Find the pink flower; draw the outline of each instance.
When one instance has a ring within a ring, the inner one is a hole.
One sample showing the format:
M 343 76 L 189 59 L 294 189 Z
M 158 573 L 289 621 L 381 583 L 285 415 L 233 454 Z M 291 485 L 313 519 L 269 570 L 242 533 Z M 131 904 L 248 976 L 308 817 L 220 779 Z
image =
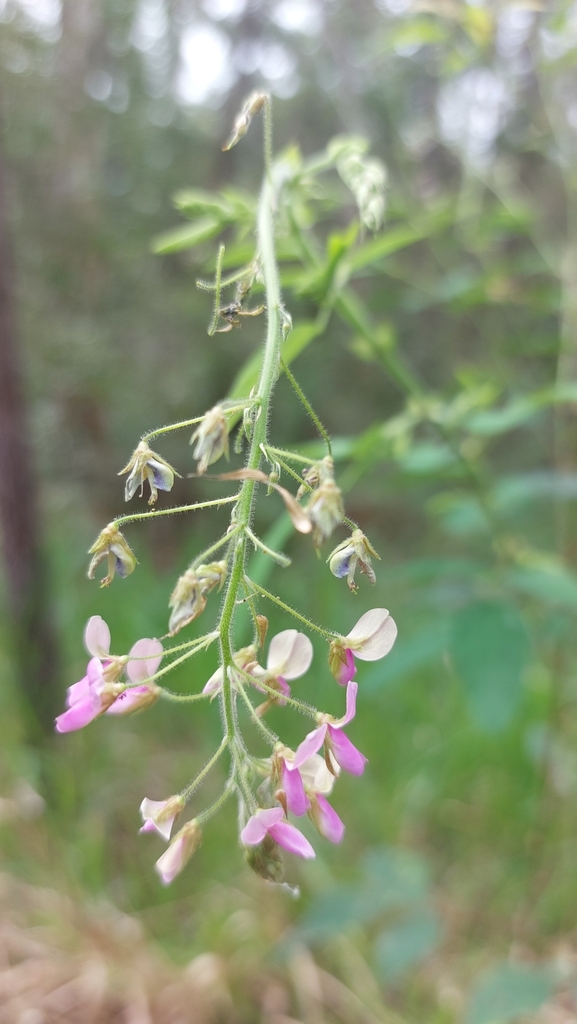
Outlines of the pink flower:
M 67 699 L 67 710 L 56 718 L 55 728 L 57 732 L 63 733 L 80 729 L 87 725 L 95 718 L 104 712 L 116 698 L 118 691 L 118 684 L 110 684 L 105 681 L 103 672 L 104 666 L 98 658 L 93 657 L 87 667 L 87 675 L 81 680 L 69 688 Z
M 183 810 L 185 802 L 182 796 L 174 795 L 163 801 L 156 801 L 144 798 L 140 806 L 140 812 L 144 823 L 140 830 L 141 833 L 148 832 L 158 832 L 167 842 L 170 838 L 171 831 L 175 820 Z
M 358 684 L 350 680 L 347 687 L 346 704 L 346 714 L 342 719 L 336 720 L 328 715 L 318 715 L 320 725 L 306 736 L 304 741 L 298 746 L 294 759 L 294 765 L 297 769 L 303 764 L 325 744 L 330 757 L 334 758 L 340 767 L 354 775 L 362 775 L 367 760 L 364 756 L 352 743 L 342 730 L 355 717 Z
M 134 644 L 129 653 L 126 668 L 126 673 L 131 683 L 136 684 L 143 682 L 155 674 L 160 664 L 163 653 L 162 643 L 158 639 L 142 638 Z M 125 714 L 148 706 L 157 700 L 161 692 L 160 688 L 154 682 L 143 685 L 130 686 L 123 691 L 106 711 L 112 714 Z
M 117 681 L 126 664 L 127 677 L 134 683 L 147 679 L 156 672 L 162 656 L 162 645 L 159 640 L 143 639 L 136 642 L 127 657 L 110 657 L 110 631 L 105 621 L 99 616 L 91 616 L 85 629 L 84 640 L 88 652 L 93 655 L 87 667 L 87 675 L 68 689 L 66 705 L 68 709 L 56 719 L 56 731 L 62 733 L 81 729 L 104 712 L 126 713 L 148 705 L 158 698 L 161 690 L 152 683 L 127 689 Z M 139 660 L 130 661 L 131 656 Z
M 284 819 L 284 812 L 280 806 L 266 809 L 259 809 L 251 817 L 240 833 L 241 842 L 247 846 L 254 846 L 260 844 L 268 834 L 278 845 L 290 852 L 307 859 L 315 857 L 315 851 L 309 842 L 299 830 Z
M 170 884 L 183 868 L 202 841 L 202 835 L 198 822 L 194 819 L 185 824 L 172 841 L 166 851 L 156 862 L 155 867 L 164 885 Z
M 331 642 L 329 657 L 329 664 L 332 674 L 340 685 L 347 685 L 356 674 L 355 657 L 367 661 L 379 660 L 391 651 L 397 635 L 396 624 L 386 609 L 372 609 L 361 617 L 347 636 L 338 638 Z
M 306 811 L 321 835 L 336 844 L 342 840 L 345 828 L 344 824 L 324 795 L 331 792 L 336 778 L 328 769 L 324 759 L 315 753 L 310 756 L 297 768 L 294 764 L 295 755 L 290 758 L 282 755 L 283 771 L 282 778 L 284 794 L 288 810 L 297 815 L 302 815 Z M 339 765 L 335 765 L 335 774 L 340 771 Z
M 276 634 L 271 640 L 268 653 L 266 670 L 257 664 L 250 673 L 268 685 L 278 689 L 283 696 L 290 696 L 290 689 L 287 680 L 297 679 L 307 672 L 313 657 L 313 650 L 310 638 L 294 629 L 289 629 Z M 283 704 L 282 698 L 277 703 Z M 262 689 L 256 684 L 257 689 Z

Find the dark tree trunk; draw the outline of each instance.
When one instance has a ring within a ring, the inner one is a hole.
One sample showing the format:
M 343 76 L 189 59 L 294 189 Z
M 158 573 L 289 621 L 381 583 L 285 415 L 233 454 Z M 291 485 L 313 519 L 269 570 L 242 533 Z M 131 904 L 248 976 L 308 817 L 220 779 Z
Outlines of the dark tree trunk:
M 11 648 L 21 693 L 25 697 L 30 738 L 39 739 L 42 733 L 52 729 L 57 700 L 55 681 L 57 672 L 55 636 L 50 611 L 46 565 L 42 553 L 39 533 L 37 489 L 28 434 L 23 373 L 17 333 L 13 261 L 9 235 L 8 193 L 0 132 L 0 529 L 3 545 L 7 615 L 10 630 Z

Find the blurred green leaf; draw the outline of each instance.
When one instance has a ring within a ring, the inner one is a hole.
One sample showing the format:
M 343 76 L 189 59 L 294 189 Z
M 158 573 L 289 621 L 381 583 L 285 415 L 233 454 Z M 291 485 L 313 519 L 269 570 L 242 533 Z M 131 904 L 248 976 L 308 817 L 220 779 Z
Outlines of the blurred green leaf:
M 430 442 L 415 443 L 397 460 L 405 472 L 416 474 L 435 474 L 453 465 L 458 461 L 458 457 L 453 449 L 449 445 Z
M 392 229 L 361 245 L 349 255 L 348 261 L 350 267 L 353 272 L 360 270 L 420 240 L 426 236 L 426 232 L 421 232 L 404 225 Z
M 504 964 L 488 971 L 478 980 L 473 989 L 466 1017 L 466 1024 L 504 1024 L 518 1017 L 535 1013 L 552 994 L 553 986 L 550 972 L 542 968 Z
M 478 601 L 458 611 L 453 618 L 450 643 L 450 652 L 457 672 L 463 681 L 469 710 L 476 724 L 487 731 L 499 731 L 509 724 L 519 707 L 523 693 L 522 674 L 530 658 L 530 644 L 526 625 L 514 605 L 491 601 Z
M 471 433 L 488 436 L 504 433 L 525 424 L 539 412 L 542 404 L 536 394 L 518 399 L 499 409 L 480 411 L 471 416 L 466 422 L 466 427 Z
M 151 250 L 154 254 L 163 255 L 193 248 L 200 243 L 213 237 L 218 233 L 222 226 L 221 220 L 208 216 L 195 221 L 192 225 L 184 225 L 156 236 L 151 245 Z
M 548 567 L 517 567 L 509 571 L 507 578 L 510 585 L 521 592 L 553 606 L 577 607 L 577 575 L 561 566 L 554 566 Z
M 361 684 L 363 692 L 375 692 L 379 689 L 407 676 L 441 655 L 448 643 L 448 620 L 440 620 L 426 626 L 422 631 L 408 636 L 399 636 L 393 649 L 384 661 L 372 667 L 366 674 L 361 670 Z
M 288 365 L 306 348 L 308 344 L 324 330 L 324 319 L 320 319 L 313 321 L 305 321 L 298 324 L 289 335 L 282 347 L 282 357 Z M 233 382 L 228 394 L 229 399 L 246 397 L 258 381 L 262 360 L 262 352 L 259 351 L 249 358 Z M 231 417 L 231 422 L 236 421 Z
M 442 936 L 442 928 L 440 920 L 434 909 L 425 907 L 399 923 L 383 931 L 375 940 L 375 960 L 378 973 L 386 980 L 396 979 L 420 961 L 434 950 Z

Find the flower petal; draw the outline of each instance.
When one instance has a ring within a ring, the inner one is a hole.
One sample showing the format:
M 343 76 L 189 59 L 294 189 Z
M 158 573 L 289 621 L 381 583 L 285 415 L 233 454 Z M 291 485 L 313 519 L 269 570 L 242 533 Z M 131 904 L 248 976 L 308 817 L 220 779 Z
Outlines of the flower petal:
M 219 667 L 208 680 L 202 691 L 203 694 L 215 695 L 222 688 L 223 678 L 223 674 L 222 667 Z
M 166 464 L 163 464 L 152 458 L 146 463 L 152 474 L 154 486 L 159 490 L 170 491 L 174 483 L 174 473 L 171 467 Z
M 164 809 L 168 801 L 154 801 L 147 798 L 144 798 L 140 806 L 140 812 L 144 822 L 139 832 L 157 831 L 167 842 L 169 840 L 173 824 L 176 817 L 176 813 L 170 817 L 162 821 L 162 817 L 158 820 L 160 814 Z
M 100 712 L 95 706 L 92 698 L 90 695 L 79 700 L 65 712 L 56 718 L 55 723 L 55 728 L 58 733 L 65 733 L 77 730 L 84 727 L 90 723 Z
M 71 685 L 67 690 L 66 707 L 69 708 L 75 705 L 79 701 L 89 696 L 90 688 L 87 675 L 76 683 Z
M 342 728 L 351 722 L 355 716 L 356 712 L 356 700 L 359 684 L 352 680 L 347 684 L 346 701 L 346 712 L 343 718 L 336 722 L 330 723 L 332 728 L 338 729 Z
M 161 880 L 164 885 L 169 885 L 180 872 L 186 863 L 185 856 L 185 850 L 186 842 L 184 836 L 178 835 L 158 860 L 155 864 L 155 868 L 160 876 Z
M 301 765 L 299 770 L 306 790 L 316 793 L 330 794 L 333 788 L 336 778 L 328 769 L 325 759 L 317 754 L 315 754 L 310 757 Z M 337 776 L 340 772 L 340 767 L 336 765 L 336 769 Z
M 287 809 L 297 816 L 303 815 L 307 810 L 309 806 L 309 800 L 305 793 L 302 779 L 299 770 L 291 768 L 284 759 L 282 769 L 282 787 L 286 796 Z
M 345 639 L 352 641 L 350 646 L 355 656 L 362 660 L 372 661 L 382 658 L 391 650 L 397 635 L 397 627 L 387 609 L 373 609 L 362 615 Z
M 313 820 L 321 835 L 331 842 L 336 843 L 341 842 L 344 834 L 345 828 L 344 824 L 337 813 L 323 795 L 317 794 L 315 802 L 316 806 L 312 814 Z
M 329 725 L 328 728 L 334 755 L 341 768 L 354 775 L 361 775 L 364 771 L 364 767 L 367 759 L 353 744 L 344 732 Z
M 306 859 L 310 859 L 316 856 L 314 849 L 310 843 L 306 838 L 296 827 L 285 821 L 279 821 L 278 823 L 271 826 L 268 831 L 272 838 L 287 851 L 302 857 Z
M 156 639 L 142 638 L 135 643 L 129 653 L 129 658 L 140 660 L 129 660 L 126 667 L 126 671 L 131 682 L 143 682 L 151 677 L 158 670 L 163 654 L 163 647 L 161 642 Z
M 150 688 L 145 685 L 125 689 L 107 709 L 106 714 L 126 714 L 142 706 L 150 692 Z
M 303 763 L 320 749 L 324 742 L 327 729 L 327 725 L 323 724 L 309 733 L 298 747 L 295 753 L 293 761 L 294 768 L 299 768 Z
M 312 641 L 304 634 L 294 629 L 289 629 L 276 634 L 272 639 L 270 644 L 267 661 L 267 667 L 270 672 L 276 675 L 280 675 L 289 680 L 295 679 L 303 675 L 309 669 L 313 655 Z
M 106 622 L 99 616 L 93 616 L 89 619 L 85 628 L 84 637 L 84 643 L 87 650 L 93 657 L 104 658 L 108 655 L 110 651 L 111 637 L 109 628 Z
M 274 807 L 267 809 L 258 809 L 249 819 L 247 823 L 240 833 L 241 842 L 245 845 L 257 845 L 263 840 L 272 826 L 282 820 L 284 813 L 282 807 Z
M 335 677 L 340 686 L 346 686 L 354 676 L 356 672 L 356 666 L 353 653 L 348 647 L 345 652 L 346 660 L 340 664 L 337 675 Z

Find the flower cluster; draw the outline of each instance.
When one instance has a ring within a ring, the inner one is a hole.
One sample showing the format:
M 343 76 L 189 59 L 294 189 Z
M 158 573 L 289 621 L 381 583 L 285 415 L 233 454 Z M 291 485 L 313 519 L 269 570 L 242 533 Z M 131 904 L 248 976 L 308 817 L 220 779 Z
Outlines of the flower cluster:
M 257 92 L 247 99 L 226 149 L 243 137 L 255 113 L 264 113 L 267 169 L 259 199 L 256 253 L 249 263 L 223 279 L 224 245 L 219 248 L 214 282 L 199 282 L 202 290 L 215 292 L 210 336 L 229 327 L 216 327 L 220 321 L 240 329 L 242 317 L 258 315 L 265 307 L 243 308 L 253 283 L 264 284 L 267 315 L 266 337 L 258 382 L 247 397 L 223 399 L 202 415 L 149 432 L 141 440 L 124 469 L 126 502 L 149 491 L 149 505 L 155 505 L 161 492 L 171 492 L 177 472 L 148 442 L 169 432 L 194 427 L 191 441 L 197 477 L 233 488 L 230 494 L 176 507 L 162 507 L 120 516 L 103 529 L 90 551 L 89 578 L 103 561 L 108 569 L 101 586 L 134 573 L 138 562 L 119 527 L 141 520 L 232 505 L 230 521 L 223 535 L 198 555 L 177 580 L 170 596 L 166 640 L 182 633 L 208 612 L 214 592 L 223 592 L 215 624 L 204 634 L 164 647 L 160 639 L 140 638 L 126 654 L 111 654 L 111 633 L 103 619 L 95 615 L 87 623 L 84 640 L 90 658 L 83 678 L 69 688 L 64 712 L 55 721 L 59 734 L 84 728 L 100 716 L 129 713 L 148 707 L 160 698 L 184 705 L 201 700 L 218 702 L 223 731 L 219 747 L 181 792 L 165 796 L 160 782 L 152 798 L 144 797 L 140 807 L 143 833 L 153 833 L 169 845 L 155 864 L 162 883 L 171 883 L 200 844 L 204 825 L 231 796 L 238 802 L 239 841 L 250 867 L 266 880 L 283 880 L 282 850 L 307 859 L 316 856 L 306 821 L 328 842 L 340 843 L 346 827 L 332 804 L 332 792 L 341 772 L 362 776 L 367 760 L 347 733 L 354 722 L 359 685 L 355 678 L 358 661 L 374 661 L 387 655 L 396 640 L 396 626 L 387 609 L 377 607 L 364 613 L 345 636 L 322 627 L 268 591 L 249 574 L 249 554 L 253 549 L 286 568 L 291 558 L 271 548 L 254 532 L 258 491 L 275 503 L 280 497 L 294 527 L 317 550 L 343 526 L 350 532 L 328 557 L 330 571 L 356 593 L 355 570 L 376 584 L 372 560 L 379 557 L 363 531 L 346 516 L 343 495 L 336 481 L 330 438 L 282 357 L 281 344 L 293 326 L 280 297 L 274 253 L 274 223 L 283 176 L 271 172 L 270 98 Z M 316 459 L 270 444 L 269 433 L 272 393 L 281 368 L 325 443 L 327 455 Z M 300 698 L 298 682 L 311 668 L 314 652 L 309 632 L 326 643 L 329 671 L 346 692 L 345 712 L 338 718 Z M 220 664 L 192 693 L 175 692 L 164 687 L 164 675 L 218 641 Z M 268 711 L 289 706 L 312 721 L 293 751 L 267 723 Z M 358 162 L 346 170 L 368 223 L 377 221 L 375 170 Z M 206 808 L 196 806 L 197 792 L 226 752 L 231 764 L 220 795 Z M 261 601 L 273 602 L 300 625 L 277 632 L 265 650 L 268 621 L 260 606 Z M 229 453 L 229 432 L 239 423 L 234 452 L 247 448 L 244 467 L 213 475 L 206 470 Z M 251 642 L 238 643 L 236 616 L 240 605 L 250 610 L 254 627 Z M 259 757 L 249 751 L 242 729 L 244 716 L 249 718 L 267 752 Z M 174 824 L 194 801 L 194 813 L 173 836 Z M 223 305 L 221 291 L 235 285 L 235 301 Z M 299 483 L 295 492 L 279 482 L 282 474 Z

